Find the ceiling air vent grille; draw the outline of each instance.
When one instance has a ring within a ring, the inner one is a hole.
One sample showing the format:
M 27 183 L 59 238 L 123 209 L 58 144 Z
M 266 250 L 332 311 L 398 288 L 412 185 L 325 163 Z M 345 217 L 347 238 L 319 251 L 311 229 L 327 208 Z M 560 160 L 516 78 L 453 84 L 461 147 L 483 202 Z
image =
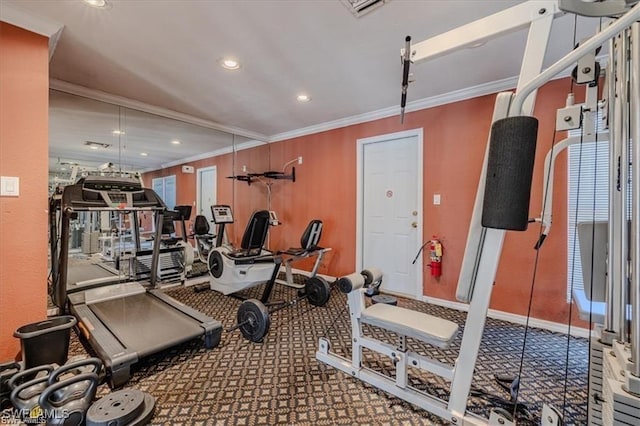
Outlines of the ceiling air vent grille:
M 350 11 L 354 16 L 358 18 L 376 9 L 391 0 L 340 0 Z
M 90 141 L 85 141 L 85 145 L 93 149 L 105 148 L 105 149 L 110 147 L 112 145 L 110 144 L 105 143 Z

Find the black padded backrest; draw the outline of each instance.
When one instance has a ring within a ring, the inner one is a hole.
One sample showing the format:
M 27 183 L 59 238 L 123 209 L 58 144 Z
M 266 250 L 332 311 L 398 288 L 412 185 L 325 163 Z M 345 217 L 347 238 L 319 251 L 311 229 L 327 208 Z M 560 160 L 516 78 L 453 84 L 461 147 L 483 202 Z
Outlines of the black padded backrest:
M 248 223 L 241 242 L 241 248 L 245 250 L 258 249 L 263 248 L 268 231 L 270 215 L 268 210 L 261 210 L 253 213 Z
M 318 246 L 321 237 L 323 224 L 321 220 L 315 219 L 310 221 L 310 222 L 303 233 L 300 241 L 301 247 L 305 250 L 311 250 Z
M 209 233 L 210 229 L 209 223 L 208 222 L 205 216 L 201 215 L 197 215 L 195 218 L 194 227 L 194 234 L 199 235 L 204 235 Z
M 175 212 L 173 212 L 167 211 L 163 217 L 162 230 L 162 235 L 171 235 L 175 234 L 174 220 L 176 219 L 174 214 L 171 214 Z

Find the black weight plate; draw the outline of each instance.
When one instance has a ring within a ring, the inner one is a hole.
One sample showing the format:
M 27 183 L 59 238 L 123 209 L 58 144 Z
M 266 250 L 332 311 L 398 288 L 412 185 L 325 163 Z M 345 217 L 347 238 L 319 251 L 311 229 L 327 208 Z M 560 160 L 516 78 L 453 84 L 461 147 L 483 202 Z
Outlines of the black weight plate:
M 237 319 L 241 332 L 245 338 L 253 342 L 261 342 L 264 337 L 269 332 L 270 322 L 269 312 L 261 301 L 254 299 L 250 299 L 243 302 L 238 309 Z
M 216 250 L 212 250 L 209 255 L 208 259 L 208 263 L 209 271 L 214 278 L 218 278 L 222 275 L 223 269 L 223 260 L 222 256 L 220 252 Z
M 149 424 L 153 416 L 155 407 L 155 399 L 149 393 L 144 393 L 144 411 L 135 419 L 125 426 L 141 426 Z
M 108 394 L 90 406 L 86 416 L 86 426 L 120 426 L 127 425 L 141 415 L 145 410 L 145 393 L 135 389 L 124 389 Z
M 305 292 L 310 303 L 315 306 L 324 306 L 329 299 L 330 295 L 330 286 L 324 278 L 316 276 L 307 280 L 305 284 Z

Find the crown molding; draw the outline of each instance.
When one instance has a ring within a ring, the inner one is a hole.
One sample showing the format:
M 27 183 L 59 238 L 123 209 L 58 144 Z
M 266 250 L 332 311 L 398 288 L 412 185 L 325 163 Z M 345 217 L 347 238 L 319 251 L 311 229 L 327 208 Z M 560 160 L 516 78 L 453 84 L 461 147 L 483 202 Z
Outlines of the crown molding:
M 264 141 L 268 138 L 264 135 L 235 127 L 224 125 L 161 107 L 156 106 L 139 101 L 82 86 L 56 79 L 50 79 L 50 88 L 59 91 L 129 108 L 181 121 L 212 129 L 221 131 L 259 141 Z
M 495 93 L 516 87 L 517 81 L 517 76 L 508 78 L 455 91 L 422 99 L 407 103 L 405 111 L 407 113 L 481 96 Z M 385 118 L 400 114 L 400 106 L 394 106 L 370 112 L 323 123 L 274 135 L 267 139 L 270 143 L 321 132 L 343 127 L 354 125 Z
M 10 4 L 3 4 L 0 8 L 0 21 L 2 21 L 40 35 L 47 37 L 49 40 L 49 60 L 52 57 L 63 29 L 64 25 L 56 21 L 32 13 Z
M 142 173 L 145 173 L 166 168 L 206 159 L 247 149 L 263 145 L 265 145 L 265 141 L 251 140 L 235 145 L 235 149 L 231 146 L 208 152 L 165 163 L 160 165 L 160 168 L 148 169 L 143 170 Z

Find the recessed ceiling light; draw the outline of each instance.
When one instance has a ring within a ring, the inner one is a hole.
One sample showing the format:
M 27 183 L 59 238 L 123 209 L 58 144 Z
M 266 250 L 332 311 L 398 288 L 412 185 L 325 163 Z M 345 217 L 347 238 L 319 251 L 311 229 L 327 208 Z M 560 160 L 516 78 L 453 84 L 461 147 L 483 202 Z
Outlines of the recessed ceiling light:
M 179 145 L 182 143 L 178 140 L 172 140 L 171 143 L 175 145 Z
M 223 58 L 220 62 L 221 66 L 226 69 L 229 70 L 237 70 L 240 68 L 240 64 L 237 60 L 230 58 Z
M 305 94 L 300 94 L 297 96 L 297 100 L 300 102 L 308 102 L 312 99 L 311 98 L 309 95 Z
M 144 157 L 148 156 L 148 153 L 144 152 L 143 152 L 140 153 L 141 156 L 146 156 Z
M 105 0 L 83 0 L 84 2 L 90 6 L 97 8 L 105 8 L 107 5 L 107 1 Z
M 116 129 L 112 131 L 112 134 L 117 135 L 124 135 L 125 133 L 125 131 Z

